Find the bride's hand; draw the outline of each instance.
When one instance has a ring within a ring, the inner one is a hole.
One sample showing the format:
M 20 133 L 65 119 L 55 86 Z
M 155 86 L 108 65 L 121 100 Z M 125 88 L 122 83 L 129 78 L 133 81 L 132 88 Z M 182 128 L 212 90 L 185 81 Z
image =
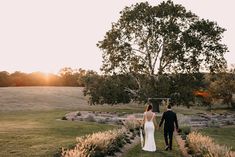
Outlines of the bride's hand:
M 160 127 L 156 126 L 156 130 L 159 130 L 159 128 Z

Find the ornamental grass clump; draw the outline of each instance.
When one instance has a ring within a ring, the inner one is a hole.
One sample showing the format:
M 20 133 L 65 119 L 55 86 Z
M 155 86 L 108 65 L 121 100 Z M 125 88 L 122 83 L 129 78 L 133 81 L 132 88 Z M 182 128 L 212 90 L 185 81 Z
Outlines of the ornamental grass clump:
M 123 122 L 126 129 L 130 131 L 130 132 L 134 132 L 134 130 L 139 129 L 141 125 L 139 121 L 134 117 L 136 116 L 128 116 L 126 120 Z
M 74 149 L 66 150 L 63 149 L 62 152 L 62 157 L 99 157 L 108 155 L 112 155 L 115 153 L 113 152 L 118 152 L 122 146 L 126 143 L 125 139 L 125 130 L 123 129 L 119 129 L 117 130 L 113 130 L 102 132 L 95 133 L 77 138 L 77 143 Z
M 202 135 L 202 134 L 197 132 L 193 132 L 188 135 L 187 141 L 189 148 L 192 153 L 198 155 L 196 156 L 211 157 L 235 157 L 235 152 L 232 152 L 230 148 L 216 144 L 211 137 Z

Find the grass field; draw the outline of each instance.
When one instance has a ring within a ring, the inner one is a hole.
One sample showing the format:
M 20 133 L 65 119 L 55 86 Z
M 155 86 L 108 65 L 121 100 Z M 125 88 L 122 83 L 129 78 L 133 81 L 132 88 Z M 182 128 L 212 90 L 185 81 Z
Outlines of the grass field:
M 94 107 L 87 104 L 87 99 L 82 94 L 82 88 L 66 87 L 12 87 L 8 88 L 0 88 L 0 125 L 1 123 L 0 131 L 0 157 L 11 157 L 40 156 L 52 156 L 57 153 L 61 147 L 67 148 L 76 143 L 75 138 L 79 136 L 99 131 L 102 131 L 115 128 L 115 126 L 85 122 L 64 121 L 60 120 L 62 116 L 71 111 L 78 110 L 100 110 L 113 111 L 113 107 L 98 106 Z M 128 112 L 132 112 L 131 107 L 121 107 L 115 106 L 116 110 Z
M 200 130 L 202 133 L 211 137 L 215 140 L 215 142 L 219 144 L 229 146 L 227 147 L 232 147 L 232 150 L 235 151 L 235 128 L 233 125 L 232 127 L 220 128 L 207 128 Z
M 29 111 L 36 110 L 34 111 L 43 110 L 67 109 L 87 108 L 88 107 L 87 103 L 87 99 L 83 96 L 82 89 L 83 88 L 69 87 L 8 87 L 4 88 L 0 88 L 0 111 L 22 111 L 31 110 Z
M 131 113 L 140 112 L 144 112 L 144 106 L 136 104 L 128 104 L 111 106 L 105 105 L 89 106 L 87 103 L 87 98 L 83 97 L 82 88 L 74 87 L 9 87 L 0 89 L 0 157 L 4 157 L 51 156 L 59 152 L 60 148 L 63 147 L 67 148 L 76 143 L 75 137 L 91 133 L 115 128 L 116 126 L 92 123 L 90 122 L 86 122 L 64 121 L 60 120 L 62 116 L 71 111 L 85 110 L 98 111 L 111 111 Z M 168 156 L 180 156 L 180 154 L 177 146 L 174 142 L 174 150 L 171 152 L 167 152 L 163 151 L 164 147 L 164 144 L 162 132 L 156 132 L 156 140 L 158 151 L 154 154 L 142 152 L 139 144 L 130 151 L 127 157 L 134 156 Z M 199 109 L 189 109 L 181 107 L 175 107 L 173 108 L 177 113 L 194 114 L 198 112 L 203 112 Z M 234 138 L 224 135 L 228 140 L 232 139 L 231 143 L 233 142 Z M 234 135 L 234 132 L 225 132 L 224 134 Z M 223 136 L 221 136 L 221 140 L 217 139 L 222 142 L 223 140 Z M 161 112 L 165 110 L 161 107 Z
M 67 148 L 76 143 L 75 138 L 83 135 L 115 128 L 115 126 L 86 122 L 64 121 L 60 120 L 65 114 L 71 111 L 83 110 L 112 111 L 131 113 L 134 112 L 142 112 L 143 108 L 142 106 L 122 105 L 111 106 L 105 105 L 90 106 L 87 102 L 87 98 L 83 97 L 82 88 L 76 87 L 9 87 L 5 88 L 0 88 L 0 125 L 1 123 L 0 132 L 0 156 L 5 157 L 48 156 L 52 156 L 60 151 L 61 146 Z
M 115 126 L 94 124 L 95 123 L 82 122 L 66 121 L 58 120 L 66 113 L 63 111 L 43 111 L 39 112 L 35 111 L 33 112 L 22 112 L 2 114 L 0 116 L 0 122 L 1 126 L 0 131 L 0 157 L 10 157 L 15 156 L 19 157 L 32 156 L 52 156 L 57 153 L 58 153 L 61 147 L 69 148 L 71 144 L 75 144 L 75 137 L 95 132 L 114 128 Z

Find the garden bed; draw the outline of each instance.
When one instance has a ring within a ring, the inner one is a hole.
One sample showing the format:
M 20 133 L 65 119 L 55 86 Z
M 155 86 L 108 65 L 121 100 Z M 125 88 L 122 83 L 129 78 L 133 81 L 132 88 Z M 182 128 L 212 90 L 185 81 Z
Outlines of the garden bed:
M 77 112 L 72 112 L 68 113 L 60 119 L 64 120 L 75 121 L 80 121 L 95 122 L 103 124 L 110 124 L 123 125 L 125 120 L 130 119 L 142 119 L 143 115 L 143 113 L 129 114 L 128 114 L 125 112 L 110 112 L 92 111 L 75 111 Z

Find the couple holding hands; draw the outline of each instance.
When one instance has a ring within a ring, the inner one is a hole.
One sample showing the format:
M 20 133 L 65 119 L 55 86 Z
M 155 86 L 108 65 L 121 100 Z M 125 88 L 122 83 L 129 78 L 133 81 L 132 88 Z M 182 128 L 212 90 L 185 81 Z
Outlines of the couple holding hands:
M 144 131 L 144 141 L 142 145 L 142 149 L 145 151 L 149 151 L 153 152 L 156 151 L 156 147 L 154 135 L 155 128 L 158 129 L 162 126 L 162 125 L 164 121 L 164 137 L 166 146 L 165 148 L 166 152 L 168 150 L 172 150 L 172 145 L 173 133 L 176 127 L 177 132 L 178 130 L 178 123 L 176 113 L 172 111 L 171 106 L 172 105 L 167 105 L 167 109 L 163 114 L 160 122 L 157 126 L 156 115 L 153 111 L 152 113 L 152 105 L 149 104 L 146 108 L 146 110 L 144 113 L 143 119 Z M 141 139 L 143 139 L 142 130 L 141 132 Z

